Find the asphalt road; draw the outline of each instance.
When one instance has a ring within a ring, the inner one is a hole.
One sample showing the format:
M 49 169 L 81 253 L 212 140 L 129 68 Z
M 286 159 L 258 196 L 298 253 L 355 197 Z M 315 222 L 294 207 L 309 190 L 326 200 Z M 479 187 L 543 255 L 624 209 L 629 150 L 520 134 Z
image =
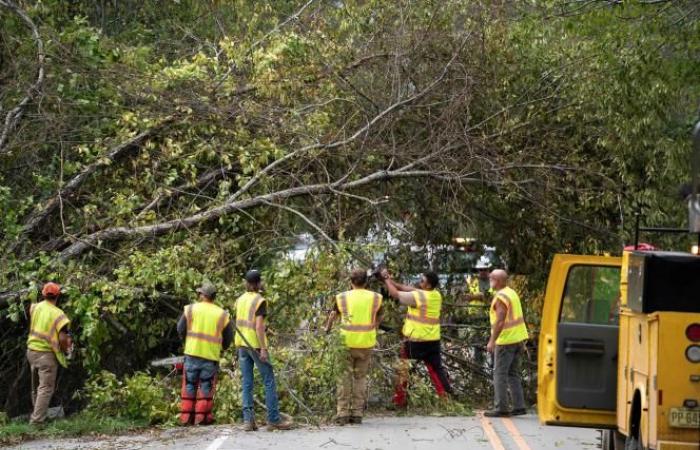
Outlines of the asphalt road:
M 368 417 L 362 425 L 315 427 L 301 427 L 291 431 L 275 432 L 260 431 L 249 433 L 242 432 L 241 426 L 223 426 L 183 428 L 100 439 L 93 438 L 37 441 L 29 442 L 18 447 L 26 450 L 111 449 L 174 449 L 235 450 L 279 449 L 288 450 L 306 449 L 335 450 L 548 450 L 584 450 L 597 448 L 598 430 L 557 427 L 541 427 L 534 415 L 522 416 L 510 419 L 487 419 L 478 414 L 472 417 Z

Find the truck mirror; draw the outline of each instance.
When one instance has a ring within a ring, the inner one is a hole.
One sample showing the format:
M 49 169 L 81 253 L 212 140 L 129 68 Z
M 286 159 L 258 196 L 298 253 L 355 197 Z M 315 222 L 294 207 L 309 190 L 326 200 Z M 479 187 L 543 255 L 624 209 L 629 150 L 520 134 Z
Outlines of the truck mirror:
M 700 183 L 700 120 L 694 128 L 693 137 L 692 172 L 692 194 L 688 200 L 689 220 L 689 232 L 696 233 L 700 233 L 700 197 L 698 192 Z

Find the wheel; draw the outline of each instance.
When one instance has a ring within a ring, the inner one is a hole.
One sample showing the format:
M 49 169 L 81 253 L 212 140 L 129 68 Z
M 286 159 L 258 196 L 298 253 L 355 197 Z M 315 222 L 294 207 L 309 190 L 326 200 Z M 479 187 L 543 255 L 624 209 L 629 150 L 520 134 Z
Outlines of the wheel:
M 640 439 L 631 436 L 627 436 L 625 443 L 624 450 L 644 450 Z
M 602 439 L 601 446 L 602 450 L 625 450 L 625 437 L 620 433 L 616 430 L 602 430 Z

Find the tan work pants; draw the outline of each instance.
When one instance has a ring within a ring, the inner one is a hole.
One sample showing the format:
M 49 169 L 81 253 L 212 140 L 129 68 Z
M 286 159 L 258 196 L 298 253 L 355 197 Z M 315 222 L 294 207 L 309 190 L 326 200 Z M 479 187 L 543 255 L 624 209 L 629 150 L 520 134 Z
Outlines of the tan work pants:
M 58 362 L 56 357 L 53 352 L 39 352 L 27 349 L 27 358 L 30 365 L 31 377 L 31 385 L 32 389 L 31 393 L 32 403 L 34 408 L 30 418 L 30 423 L 41 423 L 45 421 L 49 404 L 55 390 L 55 386 L 58 369 Z
M 348 417 L 350 416 L 362 417 L 365 404 L 367 389 L 367 381 L 372 349 L 367 349 L 347 348 L 347 367 L 338 380 L 337 417 Z

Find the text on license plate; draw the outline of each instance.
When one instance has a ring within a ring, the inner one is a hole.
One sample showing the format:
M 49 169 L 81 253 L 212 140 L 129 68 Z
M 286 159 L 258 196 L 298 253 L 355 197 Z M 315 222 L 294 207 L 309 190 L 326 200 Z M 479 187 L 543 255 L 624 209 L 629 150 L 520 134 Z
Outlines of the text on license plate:
M 670 426 L 684 428 L 700 428 L 700 409 L 671 408 L 670 410 L 669 419 Z

